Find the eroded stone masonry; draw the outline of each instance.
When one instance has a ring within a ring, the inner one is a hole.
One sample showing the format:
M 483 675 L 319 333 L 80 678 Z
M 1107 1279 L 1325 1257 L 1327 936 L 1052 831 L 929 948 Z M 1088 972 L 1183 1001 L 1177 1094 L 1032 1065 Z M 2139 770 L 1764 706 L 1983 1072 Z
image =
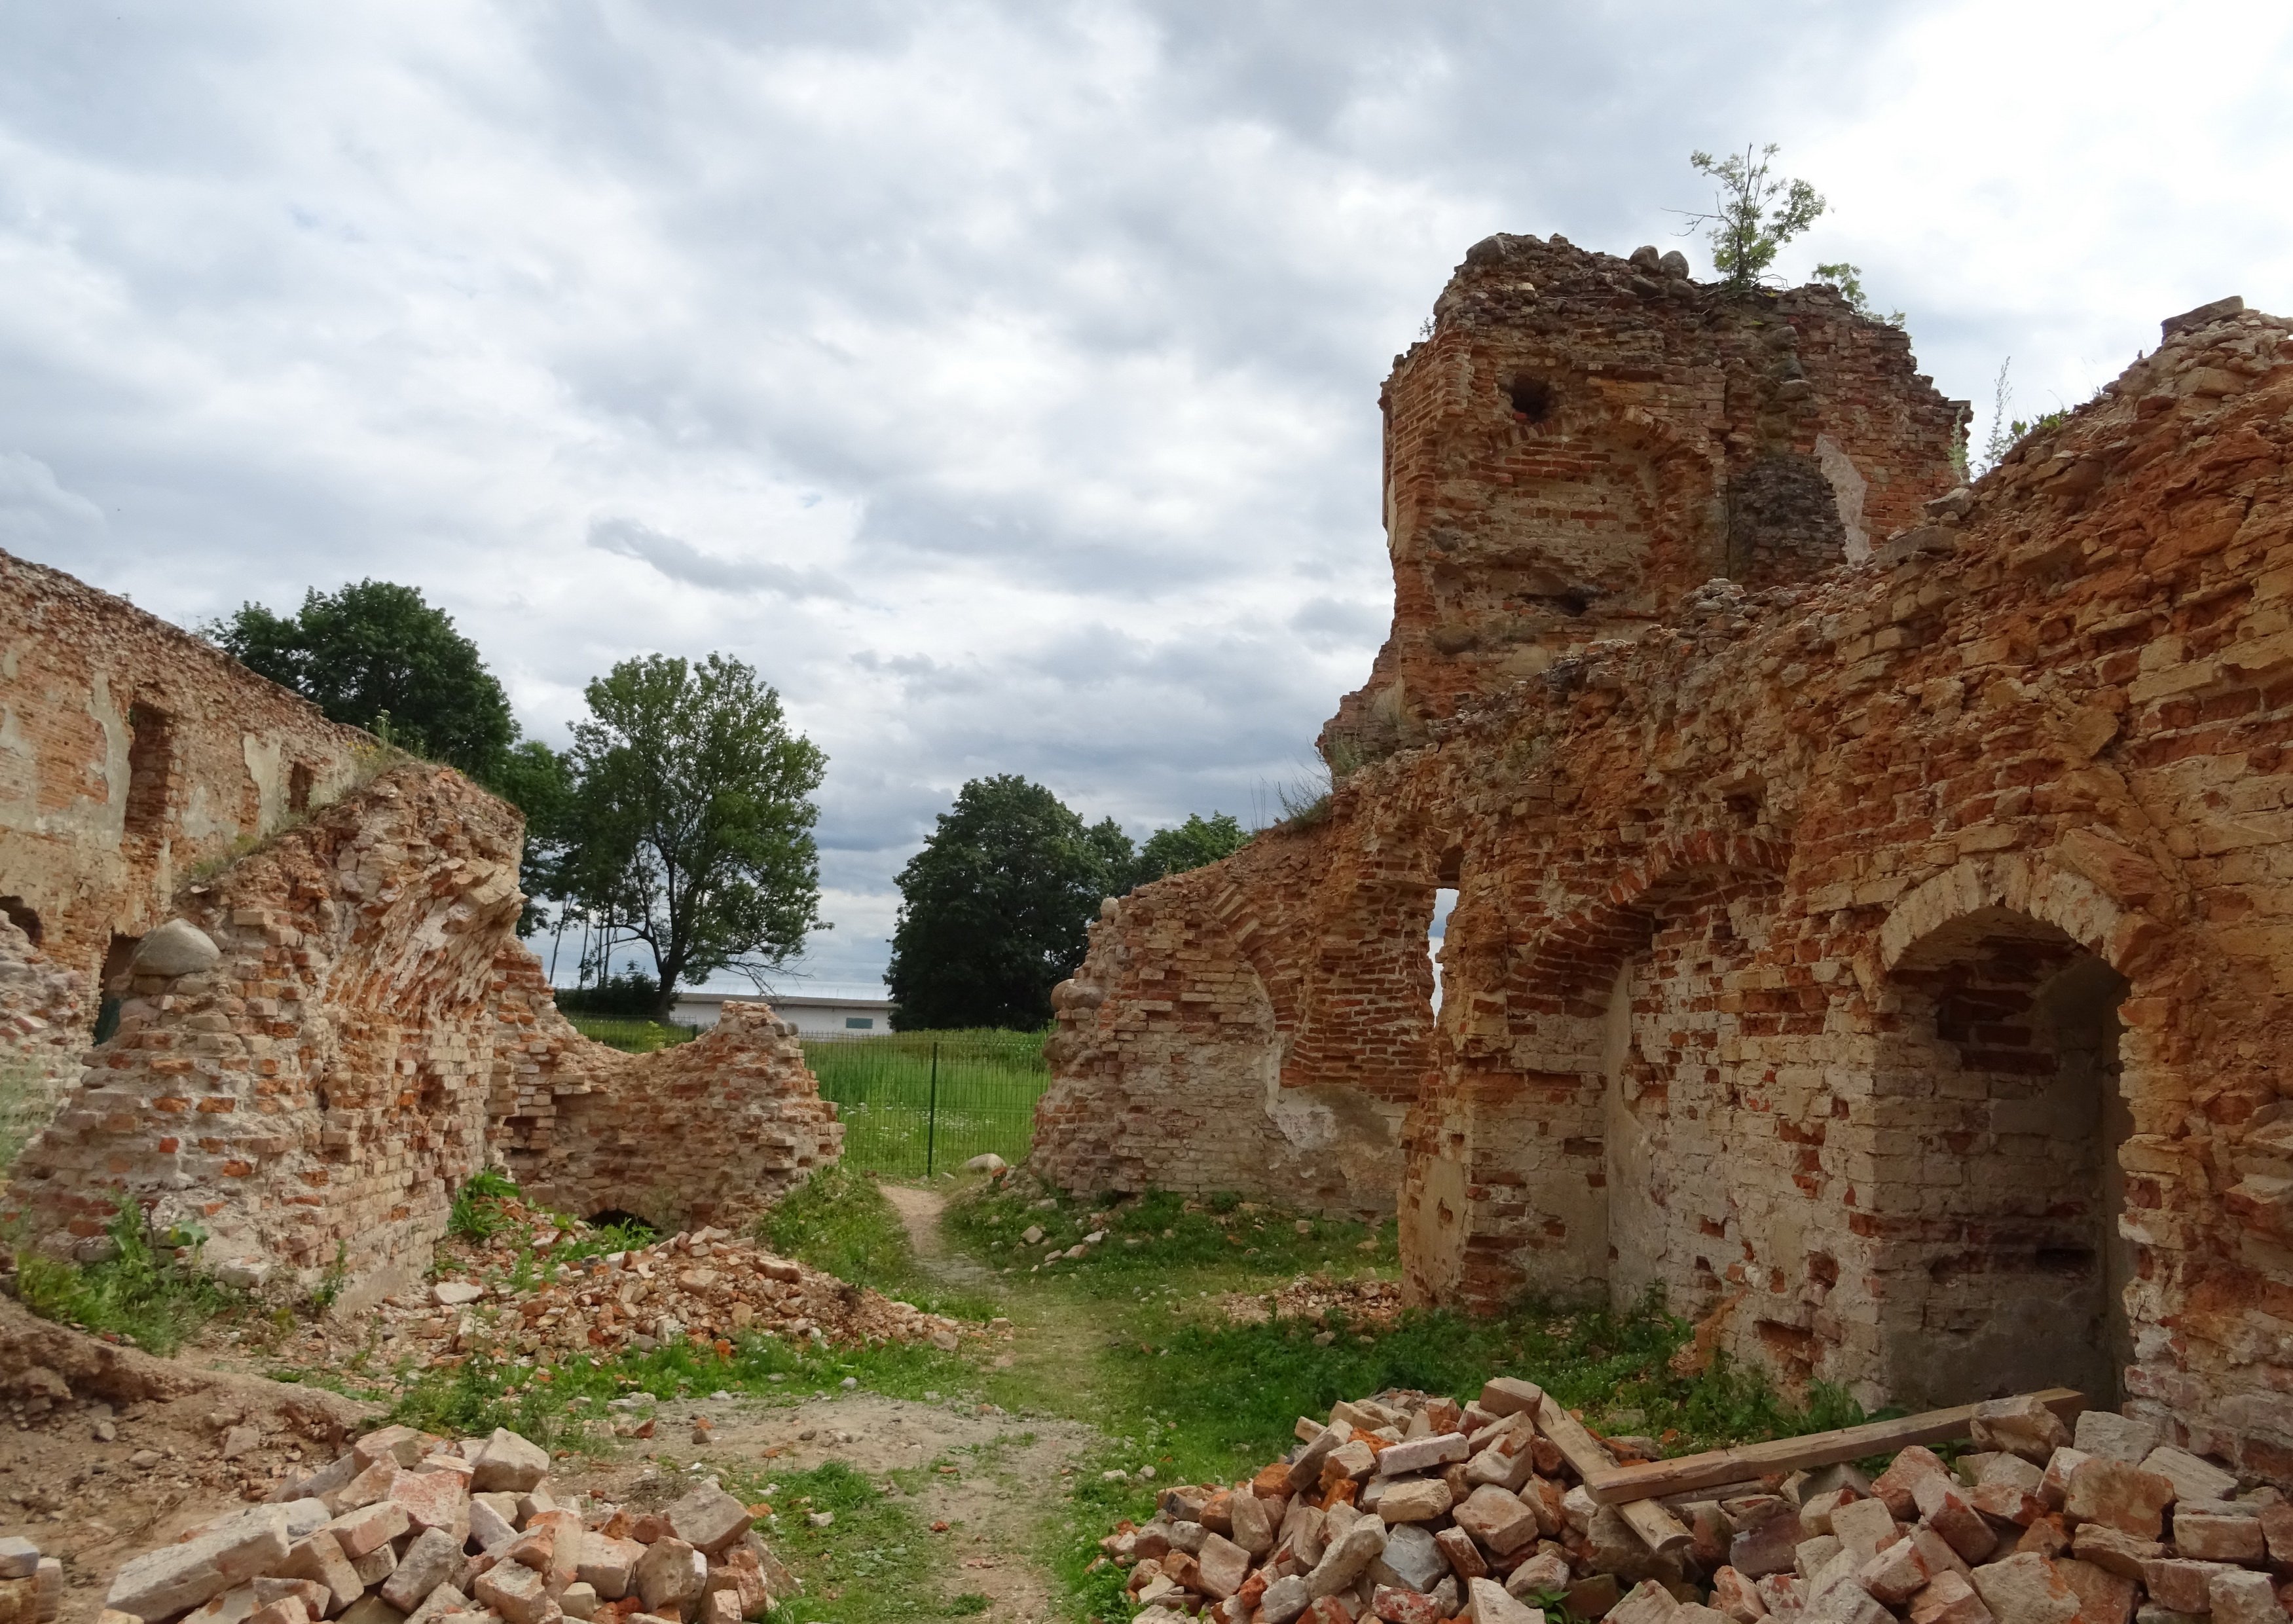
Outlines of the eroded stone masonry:
M 309 1282 L 339 1269 L 353 1302 L 425 1271 L 456 1187 L 485 1165 L 505 1165 L 535 1199 L 580 1214 L 628 1211 L 668 1228 L 739 1218 L 838 1154 L 842 1133 L 788 1027 L 762 1005 L 728 1005 L 724 1021 L 697 1042 L 635 1058 L 584 1040 L 557 1012 L 539 962 L 517 938 L 519 815 L 450 769 L 400 760 L 183 632 L 61 574 L 0 555 L 0 1075 L 20 1124 L 40 1131 L 16 1163 L 0 1218 L 22 1221 L 34 1242 L 64 1250 L 94 1245 L 124 1200 L 162 1225 L 193 1222 L 207 1231 L 209 1264 L 244 1279 L 285 1271 Z M 117 1030 L 91 1048 L 98 1016 Z
M 1731 297 L 1641 252 L 1629 262 L 1522 237 L 1478 244 L 1386 387 L 1386 510 L 1398 615 L 1369 687 L 1344 702 L 1322 742 L 1341 782 L 1324 810 L 1105 908 L 1085 966 L 1059 993 L 1055 1082 L 1039 1113 L 1036 1166 L 1071 1189 L 1232 1189 L 1398 1214 L 1413 1298 L 1491 1306 L 1525 1290 L 1636 1298 L 1653 1285 L 1738 1356 L 1913 1406 L 2062 1383 L 2130 1407 L 2257 1475 L 2293 1480 L 2293 326 L 2227 301 L 2168 321 L 2160 348 L 1970 489 L 1957 489 L 1949 449 L 1964 411 L 1916 375 L 1902 334 L 1856 317 L 1824 288 Z M 1454 888 L 1436 1017 L 1426 934 L 1440 887 Z

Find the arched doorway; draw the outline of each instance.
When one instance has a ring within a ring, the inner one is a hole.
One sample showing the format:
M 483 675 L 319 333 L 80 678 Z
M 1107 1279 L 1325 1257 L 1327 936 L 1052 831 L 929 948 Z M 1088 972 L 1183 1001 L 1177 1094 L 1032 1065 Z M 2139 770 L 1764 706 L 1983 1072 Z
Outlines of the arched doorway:
M 2119 1007 L 2128 989 L 2122 976 L 2062 930 L 2012 908 L 1992 905 L 1954 918 L 1908 946 L 1885 983 L 1873 1081 L 1876 1142 L 1870 1185 L 1882 1380 L 1892 1401 L 1917 1408 L 2066 1384 L 2113 1404 L 2130 1354 L 2123 1303 L 2132 1248 L 2117 1233 L 2122 1199 L 2117 1150 L 2130 1127 L 2120 1086 Z

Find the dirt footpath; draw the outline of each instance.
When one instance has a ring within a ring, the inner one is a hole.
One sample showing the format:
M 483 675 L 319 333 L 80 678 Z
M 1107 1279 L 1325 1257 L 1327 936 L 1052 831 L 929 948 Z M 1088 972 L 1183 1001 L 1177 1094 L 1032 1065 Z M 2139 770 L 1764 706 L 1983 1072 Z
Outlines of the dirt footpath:
M 1051 1584 L 1035 1563 L 1040 1520 L 1049 1499 L 1072 1480 L 1064 1475 L 1096 1441 L 1090 1429 L 1069 1423 L 976 1413 L 976 1405 L 933 1404 L 856 1393 L 811 1399 L 793 1408 L 769 1408 L 741 1398 L 662 1405 L 663 1432 L 683 1432 L 689 1415 L 707 1417 L 715 1433 L 707 1446 L 661 1449 L 657 1460 L 631 1459 L 558 1474 L 571 1486 L 618 1503 L 649 1506 L 671 1500 L 693 1476 L 690 1465 L 743 1473 L 799 1472 L 839 1460 L 884 1487 L 889 1472 L 946 1466 L 929 1474 L 920 1492 L 897 1492 L 926 1527 L 944 1521 L 947 1531 L 933 1536 L 950 1595 L 974 1590 L 990 1598 L 985 1618 L 1010 1624 L 1039 1624 L 1053 1617 Z

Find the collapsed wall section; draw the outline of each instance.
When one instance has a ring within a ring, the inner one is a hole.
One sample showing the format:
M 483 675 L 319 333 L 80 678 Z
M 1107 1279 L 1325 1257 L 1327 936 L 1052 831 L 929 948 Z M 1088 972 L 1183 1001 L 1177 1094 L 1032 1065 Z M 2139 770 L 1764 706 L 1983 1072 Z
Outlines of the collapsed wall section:
M 421 1276 L 458 1184 L 506 1155 L 541 1175 L 552 1197 L 678 1222 L 743 1209 L 836 1152 L 840 1130 L 780 1023 L 755 1011 L 714 1042 L 639 1058 L 584 1041 L 557 1015 L 533 956 L 517 941 L 519 815 L 450 769 L 409 764 L 388 772 L 177 897 L 178 916 L 146 935 L 116 987 L 125 996 L 117 1034 L 96 1049 L 47 1130 L 18 1161 L 5 1208 L 37 1244 L 65 1250 L 95 1246 L 121 1202 L 207 1233 L 207 1261 L 232 1279 L 340 1277 L 352 1302 Z

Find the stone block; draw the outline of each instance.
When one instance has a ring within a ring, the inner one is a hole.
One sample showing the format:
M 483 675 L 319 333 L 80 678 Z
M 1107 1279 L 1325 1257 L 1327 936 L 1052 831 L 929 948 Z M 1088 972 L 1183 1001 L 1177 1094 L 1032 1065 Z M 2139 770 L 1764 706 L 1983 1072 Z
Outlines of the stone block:
M 1884 1503 L 1898 1521 L 1909 1522 L 1919 1514 L 1916 1505 L 1915 1486 L 1927 1477 L 1939 1477 L 1949 1482 L 1949 1471 L 1938 1455 L 1922 1446 L 1912 1445 L 1900 1451 L 1885 1470 L 1873 1482 L 1872 1493 Z
M 496 1429 L 474 1462 L 470 1488 L 474 1491 L 531 1492 L 549 1471 L 547 1452 L 508 1429 Z
M 1907 1614 L 1909 1624 L 1993 1624 L 1993 1616 L 1967 1576 L 1947 1570 L 1913 1597 Z
M 2208 1583 L 2208 1596 L 2213 1624 L 2282 1624 L 2288 1616 L 2268 1576 L 2260 1572 L 2232 1571 L 2214 1573 Z
M 2104 1410 L 2092 1409 L 2082 1412 L 2077 1418 L 2073 1439 L 2074 1448 L 2087 1454 L 2137 1466 L 2162 1441 L 2156 1424 Z
M 671 1506 L 668 1513 L 669 1523 L 677 1537 L 710 1555 L 719 1555 L 732 1546 L 749 1529 L 753 1520 L 741 1502 L 714 1483 L 702 1483 Z
M 2161 1445 L 2145 1457 L 2141 1466 L 2143 1471 L 2167 1479 L 2173 1486 L 2176 1499 L 2207 1500 L 2224 1498 L 2236 1490 L 2235 1475 L 2191 1452 L 2171 1445 Z
M 462 1561 L 461 1543 L 449 1530 L 433 1526 L 426 1528 L 412 1541 L 378 1591 L 383 1600 L 403 1612 L 413 1612 L 440 1585 L 459 1571 Z
M 1451 1569 L 1431 1531 L 1418 1524 L 1406 1522 L 1388 1527 L 1386 1543 L 1381 1555 L 1370 1568 L 1370 1577 L 1380 1583 L 1429 1593 Z
M 1386 1539 L 1384 1528 L 1377 1519 L 1365 1517 L 1352 1523 L 1326 1547 L 1320 1560 L 1306 1577 L 1309 1596 L 1317 1599 L 1335 1595 L 1354 1586 L 1382 1552 Z
M 266 1506 L 225 1517 L 187 1540 L 134 1556 L 120 1568 L 106 1595 L 105 1606 L 147 1620 L 165 1619 L 193 1607 L 284 1562 L 289 1548 L 288 1517 L 284 1506 Z
M 397 1539 L 409 1529 L 411 1520 L 405 1507 L 389 1501 L 377 1501 L 339 1515 L 325 1525 L 345 1556 L 354 1561 Z
M 2176 1612 L 2202 1613 L 2211 1610 L 2209 1586 L 2215 1574 L 2240 1571 L 2225 1564 L 2175 1558 L 2162 1558 L 2143 1563 L 2142 1584 L 2152 1601 Z
M 1452 1513 L 1455 1525 L 1488 1550 L 1503 1557 L 1534 1542 L 1539 1534 L 1535 1516 L 1518 1497 L 1495 1486 L 1486 1485 L 1477 1489 Z
M 1507 1594 L 1502 1586 L 1488 1579 L 1474 1579 L 1466 1585 L 1464 1618 L 1473 1624 L 1546 1624 L 1544 1614 Z
M 2143 1563 L 2166 1556 L 2166 1547 L 2157 1541 L 2138 1539 L 2103 1522 L 2087 1522 L 2078 1527 L 2074 1533 L 2072 1549 L 2074 1557 L 2128 1580 L 2139 1580 Z
M 1223 1536 L 1213 1532 L 1208 1535 L 1197 1557 L 1200 1589 L 1213 1600 L 1222 1601 L 1238 1593 L 1251 1574 L 1251 1554 Z
M 1639 1584 L 1611 1608 L 1606 1616 L 1607 1624 L 1670 1624 L 1679 1607 L 1678 1600 L 1661 1584 L 1650 1579 Z
M 1487 1560 L 1471 1535 L 1461 1528 L 1454 1526 L 1434 1531 L 1435 1545 L 1452 1571 L 1461 1580 L 1486 1575 L 1489 1571 Z
M 490 1568 L 477 1577 L 472 1590 L 473 1598 L 490 1608 L 508 1624 L 541 1624 L 554 1604 L 547 1595 L 543 1575 L 522 1563 L 504 1563 Z
M 1432 1470 L 1447 1464 L 1468 1459 L 1468 1439 L 1461 1433 L 1448 1433 L 1406 1440 L 1389 1447 L 1376 1458 L 1375 1468 L 1380 1476 L 1392 1477 Z
M 1496 1377 L 1486 1383 L 1478 1401 L 1482 1409 L 1500 1417 L 1525 1412 L 1533 1417 L 1544 1397 L 1543 1390 L 1535 1384 L 1516 1378 Z
M 1381 1498 L 1376 1507 L 1378 1515 L 1388 1524 L 1429 1522 L 1449 1514 L 1454 1500 L 1447 1484 L 1437 1477 L 1393 1483 Z M 1519 1506 L 1518 1497 L 1511 1497 Z
M 2175 1483 L 2164 1476 L 2103 1456 L 2081 1463 L 2069 1476 L 2064 1511 L 2073 1523 L 2101 1522 L 2139 1539 L 2156 1540 L 2162 1531 L 2164 1510 L 2176 1498 Z
M 2055 1558 L 2055 1570 L 2079 1599 L 2078 1624 L 2129 1624 L 2140 1592 L 2132 1579 L 2079 1558 Z
M 2073 1435 L 2058 1417 L 2036 1398 L 2027 1394 L 1977 1404 L 1970 1425 L 1971 1438 L 1979 1447 L 2008 1452 L 2041 1467 L 2057 1449 L 2071 1443 Z
M 2266 1549 L 2262 1526 L 2257 1516 L 2192 1514 L 2177 1506 L 2173 1521 L 2172 1541 L 2179 1557 L 2257 1565 L 2265 1560 Z

